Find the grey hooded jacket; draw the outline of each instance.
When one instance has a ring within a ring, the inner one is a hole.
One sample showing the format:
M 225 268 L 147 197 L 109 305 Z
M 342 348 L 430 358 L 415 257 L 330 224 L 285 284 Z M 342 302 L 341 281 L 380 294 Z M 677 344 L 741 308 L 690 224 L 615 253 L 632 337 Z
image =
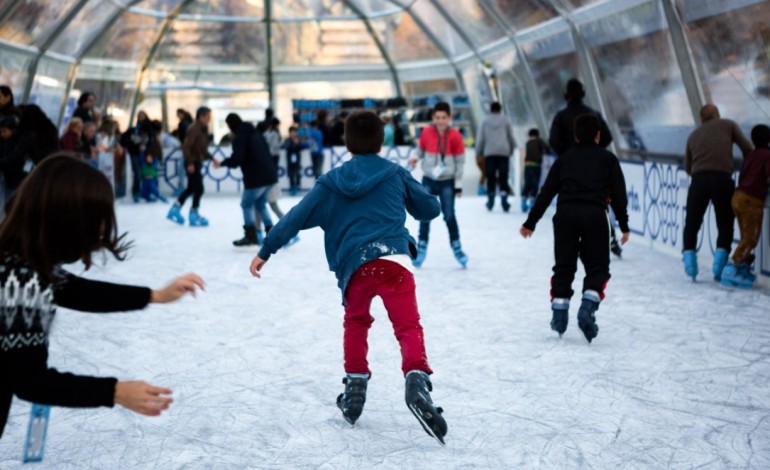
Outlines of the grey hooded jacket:
M 512 126 L 508 119 L 501 114 L 494 113 L 487 116 L 482 123 L 477 134 L 476 150 L 476 154 L 486 157 L 497 156 L 511 156 L 517 145 L 513 135 L 513 131 Z

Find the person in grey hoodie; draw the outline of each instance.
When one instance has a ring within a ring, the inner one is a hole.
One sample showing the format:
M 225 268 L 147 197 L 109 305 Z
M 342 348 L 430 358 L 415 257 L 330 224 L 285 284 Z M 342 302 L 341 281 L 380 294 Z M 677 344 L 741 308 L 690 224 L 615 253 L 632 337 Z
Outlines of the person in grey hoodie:
M 490 108 L 491 114 L 484 119 L 477 133 L 476 154 L 485 158 L 487 177 L 487 188 L 488 200 L 486 204 L 487 209 L 491 211 L 494 205 L 496 185 L 499 185 L 502 207 L 506 213 L 511 209 L 507 199 L 511 191 L 509 180 L 510 157 L 517 146 L 513 134 L 513 129 L 509 120 L 501 113 L 502 108 L 499 102 L 493 102 Z

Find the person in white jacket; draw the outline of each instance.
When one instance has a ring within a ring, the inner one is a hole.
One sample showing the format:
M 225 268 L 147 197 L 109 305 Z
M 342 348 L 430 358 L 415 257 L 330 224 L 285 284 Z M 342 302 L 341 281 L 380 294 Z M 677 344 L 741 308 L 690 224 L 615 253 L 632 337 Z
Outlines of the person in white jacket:
M 480 126 L 477 135 L 476 152 L 477 156 L 483 156 L 485 160 L 487 176 L 487 188 L 488 200 L 486 204 L 487 209 L 491 211 L 494 205 L 496 188 L 499 184 L 499 193 L 501 197 L 502 208 L 507 213 L 510 209 L 510 205 L 507 199 L 511 192 L 509 181 L 510 158 L 516 147 L 516 142 L 513 136 L 512 123 L 501 113 L 502 108 L 499 102 L 493 102 L 490 107 L 491 114 L 486 117 Z

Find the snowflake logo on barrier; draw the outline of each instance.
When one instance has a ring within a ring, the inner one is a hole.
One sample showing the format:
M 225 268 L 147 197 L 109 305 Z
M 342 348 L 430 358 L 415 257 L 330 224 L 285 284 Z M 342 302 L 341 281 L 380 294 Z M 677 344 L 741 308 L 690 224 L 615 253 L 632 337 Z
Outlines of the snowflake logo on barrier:
M 680 171 L 670 164 L 664 166 L 654 163 L 646 167 L 645 174 L 646 181 L 644 198 L 645 216 L 645 230 L 653 240 L 660 240 L 665 243 L 675 246 L 677 242 L 680 225 L 678 216 L 679 212 L 678 194 L 679 188 L 677 175 Z

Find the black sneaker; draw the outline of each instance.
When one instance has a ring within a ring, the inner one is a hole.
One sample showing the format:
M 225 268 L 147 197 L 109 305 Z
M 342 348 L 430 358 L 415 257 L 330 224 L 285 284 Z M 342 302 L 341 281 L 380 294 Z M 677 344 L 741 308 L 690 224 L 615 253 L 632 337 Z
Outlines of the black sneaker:
M 417 370 L 412 370 L 406 375 L 405 390 L 405 401 L 410 410 L 420 423 L 427 434 L 436 439 L 441 445 L 445 445 L 444 438 L 447 432 L 447 426 L 446 422 L 442 416 L 443 409 L 434 405 L 431 398 L 432 384 L 428 376 L 425 372 Z
M 596 323 L 595 314 L 599 307 L 599 296 L 588 290 L 583 296 L 580 308 L 578 312 L 578 325 L 589 344 L 598 334 L 599 328 Z
M 353 426 L 362 413 L 366 398 L 366 394 L 368 382 L 368 378 L 362 377 L 355 377 L 348 375 L 341 381 L 346 385 L 344 393 L 340 394 L 337 398 L 337 405 L 340 409 L 346 421 Z

